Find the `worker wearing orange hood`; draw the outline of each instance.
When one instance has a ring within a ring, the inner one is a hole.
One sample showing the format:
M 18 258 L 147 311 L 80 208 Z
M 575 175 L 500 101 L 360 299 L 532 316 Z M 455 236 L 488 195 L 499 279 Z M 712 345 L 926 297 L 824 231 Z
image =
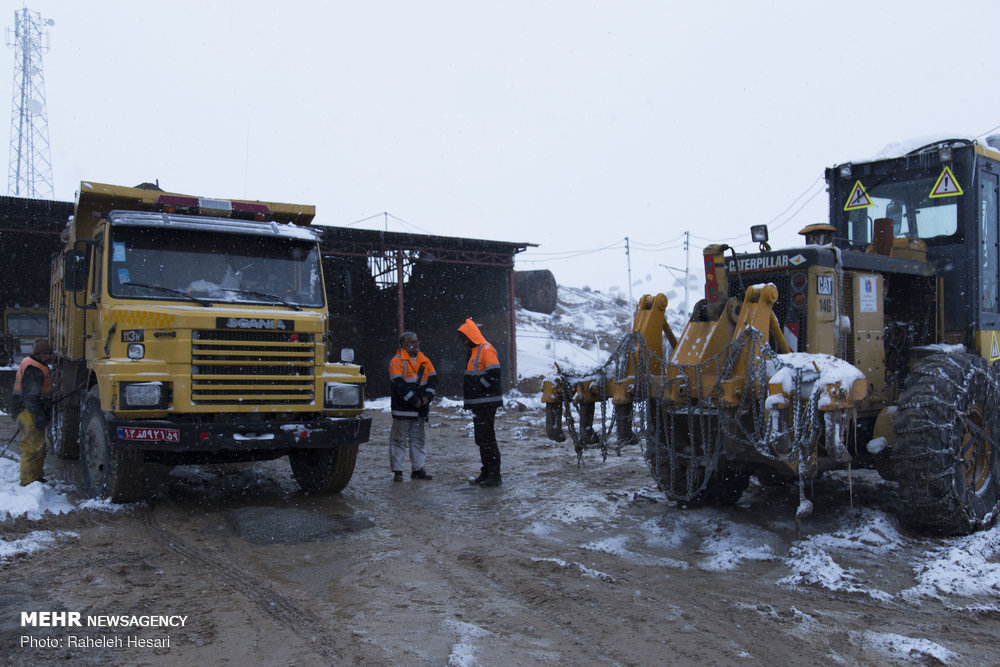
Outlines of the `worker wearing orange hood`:
M 502 402 L 501 369 L 496 349 L 486 340 L 473 320 L 468 318 L 459 328 L 460 339 L 469 352 L 469 358 L 463 381 L 464 408 L 472 410 L 475 442 L 479 446 L 482 465 L 479 476 L 469 479 L 470 483 L 486 487 L 496 487 L 502 484 L 500 469 L 501 457 L 495 434 L 495 415 Z

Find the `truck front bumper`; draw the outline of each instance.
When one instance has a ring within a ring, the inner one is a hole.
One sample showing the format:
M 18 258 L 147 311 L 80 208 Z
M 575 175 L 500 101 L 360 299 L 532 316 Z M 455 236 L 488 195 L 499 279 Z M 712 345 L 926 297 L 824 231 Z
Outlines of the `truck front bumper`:
M 312 421 L 267 421 L 251 423 L 241 423 L 236 421 L 189 424 L 165 420 L 119 420 L 112 417 L 107 418 L 108 434 L 111 442 L 122 448 L 169 452 L 196 452 L 313 449 L 355 445 L 369 441 L 372 417 L 361 416 L 348 418 L 328 418 Z

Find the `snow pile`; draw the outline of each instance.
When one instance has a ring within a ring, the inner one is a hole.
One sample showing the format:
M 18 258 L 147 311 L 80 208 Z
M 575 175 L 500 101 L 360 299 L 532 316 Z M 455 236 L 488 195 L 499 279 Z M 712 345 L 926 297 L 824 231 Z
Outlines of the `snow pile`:
M 902 592 L 904 598 L 915 601 L 924 598 L 944 600 L 946 596 L 959 596 L 969 598 L 985 595 L 995 600 L 1000 599 L 1000 565 L 997 561 L 1000 556 L 1000 525 L 995 525 L 992 529 L 961 538 L 946 540 L 942 545 L 927 552 L 928 560 L 915 565 L 914 571 L 918 585 Z M 994 611 L 1000 610 L 1000 603 L 994 602 L 990 609 Z
M 44 531 L 34 531 L 23 537 L 9 540 L 5 538 L 0 538 L 0 562 L 17 557 L 29 555 L 54 546 L 60 541 L 67 538 L 78 538 L 78 534 L 71 532 Z
M 449 666 L 461 667 L 479 664 L 477 640 L 481 640 L 494 637 L 494 634 L 477 625 L 452 619 L 448 619 L 442 622 L 445 629 L 459 638 L 457 642 L 452 645 L 448 660 Z
M 916 664 L 920 663 L 929 664 L 950 664 L 958 657 L 955 653 L 935 642 L 925 639 L 908 637 L 893 633 L 886 633 L 871 631 L 867 631 L 862 633 L 854 632 L 849 633 L 852 643 L 860 646 L 870 653 L 878 654 L 888 659 Z M 926 662 L 921 658 L 926 658 L 934 662 Z
M 777 355 L 782 366 L 770 377 L 769 384 L 781 384 L 784 395 L 791 395 L 796 389 L 796 378 L 798 378 L 798 391 L 800 396 L 810 396 L 828 386 L 832 386 L 838 395 L 848 396 L 854 382 L 865 377 L 861 371 L 849 363 L 827 354 L 797 353 Z M 821 409 L 831 400 L 830 394 L 824 391 L 817 406 Z M 781 402 L 782 397 L 772 395 L 767 400 L 767 409 L 773 409 L 775 402 Z
M 75 506 L 61 490 L 69 488 L 62 485 L 54 486 L 52 482 L 48 483 L 35 482 L 24 487 L 20 486 L 19 462 L 9 459 L 10 452 L 7 456 L 0 458 L 0 519 L 16 519 L 22 517 L 32 520 L 40 520 L 47 514 L 62 514 L 74 510 Z

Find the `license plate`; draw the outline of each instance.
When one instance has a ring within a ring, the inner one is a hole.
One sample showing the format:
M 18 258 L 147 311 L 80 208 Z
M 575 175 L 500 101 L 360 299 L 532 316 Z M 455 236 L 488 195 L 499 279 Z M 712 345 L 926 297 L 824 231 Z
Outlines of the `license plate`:
M 180 432 L 176 429 L 154 428 L 117 427 L 117 435 L 120 440 L 152 442 L 164 442 L 179 443 L 180 439 Z

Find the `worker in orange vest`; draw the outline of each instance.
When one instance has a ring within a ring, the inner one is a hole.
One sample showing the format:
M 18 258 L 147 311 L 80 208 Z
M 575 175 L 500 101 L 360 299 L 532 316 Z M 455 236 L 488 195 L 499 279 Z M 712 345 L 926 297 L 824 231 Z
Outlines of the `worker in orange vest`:
M 46 339 L 37 339 L 34 344 L 32 354 L 23 359 L 16 373 L 9 413 L 16 418 L 21 434 L 20 485 L 24 486 L 36 481 L 45 482 L 43 475 L 43 467 L 45 455 L 45 430 L 51 410 L 52 384 L 49 366 L 52 356 L 53 349 Z
M 389 371 L 391 387 L 391 411 L 393 422 L 390 438 L 390 465 L 396 482 L 403 481 L 403 467 L 408 449 L 411 466 L 411 479 L 431 480 L 432 476 L 425 471 L 426 451 L 424 425 L 429 413 L 429 405 L 436 395 L 437 378 L 435 368 L 429 359 L 419 348 L 420 342 L 416 333 L 407 330 L 399 338 L 400 348 L 389 364 Z
M 483 487 L 496 487 L 502 484 L 501 471 L 501 457 L 495 434 L 495 417 L 497 409 L 502 405 L 501 369 L 496 349 L 485 339 L 477 325 L 470 317 L 459 328 L 460 340 L 470 353 L 463 380 L 464 408 L 472 410 L 475 441 L 480 450 L 481 462 L 480 474 L 468 481 Z

